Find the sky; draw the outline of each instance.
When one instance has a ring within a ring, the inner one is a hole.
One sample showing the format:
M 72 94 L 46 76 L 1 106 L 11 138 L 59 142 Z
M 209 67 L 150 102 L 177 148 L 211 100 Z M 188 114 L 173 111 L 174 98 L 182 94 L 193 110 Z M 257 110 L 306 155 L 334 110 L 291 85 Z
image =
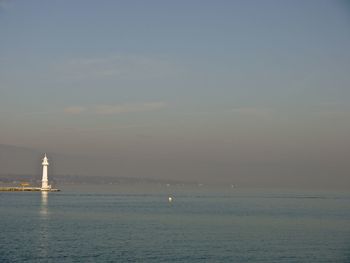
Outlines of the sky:
M 84 156 L 97 160 L 109 160 L 111 165 L 99 167 L 101 174 L 121 176 L 150 177 L 211 182 L 245 182 L 270 185 L 350 186 L 350 138 L 350 29 L 350 4 L 346 1 L 301 0 L 291 1 L 240 1 L 158 0 L 98 1 L 84 0 L 38 1 L 0 0 L 0 144 L 34 148 L 43 151 Z

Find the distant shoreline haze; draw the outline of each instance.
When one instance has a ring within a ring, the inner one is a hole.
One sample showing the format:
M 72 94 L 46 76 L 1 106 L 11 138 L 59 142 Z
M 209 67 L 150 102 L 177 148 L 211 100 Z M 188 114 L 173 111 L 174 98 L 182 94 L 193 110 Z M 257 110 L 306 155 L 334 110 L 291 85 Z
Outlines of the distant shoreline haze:
M 264 165 L 231 163 L 229 167 L 225 164 L 218 164 L 205 170 L 201 170 L 206 166 L 195 167 L 186 165 L 176 160 L 163 160 L 149 159 L 149 163 L 135 159 L 129 159 L 127 165 L 117 158 L 84 156 L 48 153 L 50 163 L 49 170 L 49 180 L 60 182 L 77 182 L 109 183 L 125 181 L 164 182 L 174 182 L 216 184 L 236 185 L 242 187 L 257 187 L 278 188 L 278 187 L 327 189 L 350 189 L 348 176 L 334 167 L 321 173 L 319 168 L 306 163 L 302 165 L 286 166 L 283 170 L 279 163 Z M 29 180 L 33 181 L 40 180 L 42 172 L 41 167 L 42 152 L 38 150 L 7 145 L 0 145 L 0 178 L 5 181 L 22 180 Z M 165 167 L 173 167 L 174 169 L 165 169 Z

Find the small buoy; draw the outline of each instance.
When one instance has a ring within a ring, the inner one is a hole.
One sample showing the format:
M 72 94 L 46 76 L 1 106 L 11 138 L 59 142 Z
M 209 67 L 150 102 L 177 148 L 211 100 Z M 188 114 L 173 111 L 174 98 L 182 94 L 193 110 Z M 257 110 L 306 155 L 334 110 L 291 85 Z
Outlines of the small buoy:
M 168 197 L 168 201 L 171 202 L 172 202 L 173 198 L 172 197 Z

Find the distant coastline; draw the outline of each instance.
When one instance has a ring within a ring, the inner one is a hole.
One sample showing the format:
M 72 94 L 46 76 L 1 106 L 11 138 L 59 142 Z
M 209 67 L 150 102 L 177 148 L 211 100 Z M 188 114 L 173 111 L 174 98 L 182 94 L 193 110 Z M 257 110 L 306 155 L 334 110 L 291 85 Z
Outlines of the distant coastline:
M 37 187 L 0 187 L 0 192 L 19 192 L 28 191 L 32 192 L 43 191 L 41 188 Z M 57 192 L 61 190 L 57 189 L 51 189 L 47 191 L 53 192 Z
M 53 175 L 51 180 L 55 185 L 60 184 L 124 184 L 169 184 L 174 185 L 178 184 L 195 185 L 199 184 L 196 182 L 188 182 L 176 180 L 171 180 L 148 178 L 122 177 L 104 176 L 95 176 L 73 175 Z M 30 186 L 40 185 L 41 181 L 40 175 L 9 174 L 0 174 L 0 186 L 7 187 L 16 186 L 23 182 L 28 182 Z

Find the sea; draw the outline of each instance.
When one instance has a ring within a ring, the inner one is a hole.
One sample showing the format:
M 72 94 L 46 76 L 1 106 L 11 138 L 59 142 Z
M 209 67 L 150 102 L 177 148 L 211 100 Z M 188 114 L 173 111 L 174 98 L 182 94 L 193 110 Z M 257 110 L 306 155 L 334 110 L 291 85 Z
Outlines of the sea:
M 211 187 L 203 185 L 158 185 L 63 185 L 60 192 L 0 192 L 0 262 L 201 262 L 242 262 L 317 263 L 328 262 L 350 263 L 350 193 L 336 191 L 269 189 L 247 189 L 233 188 L 229 186 Z

